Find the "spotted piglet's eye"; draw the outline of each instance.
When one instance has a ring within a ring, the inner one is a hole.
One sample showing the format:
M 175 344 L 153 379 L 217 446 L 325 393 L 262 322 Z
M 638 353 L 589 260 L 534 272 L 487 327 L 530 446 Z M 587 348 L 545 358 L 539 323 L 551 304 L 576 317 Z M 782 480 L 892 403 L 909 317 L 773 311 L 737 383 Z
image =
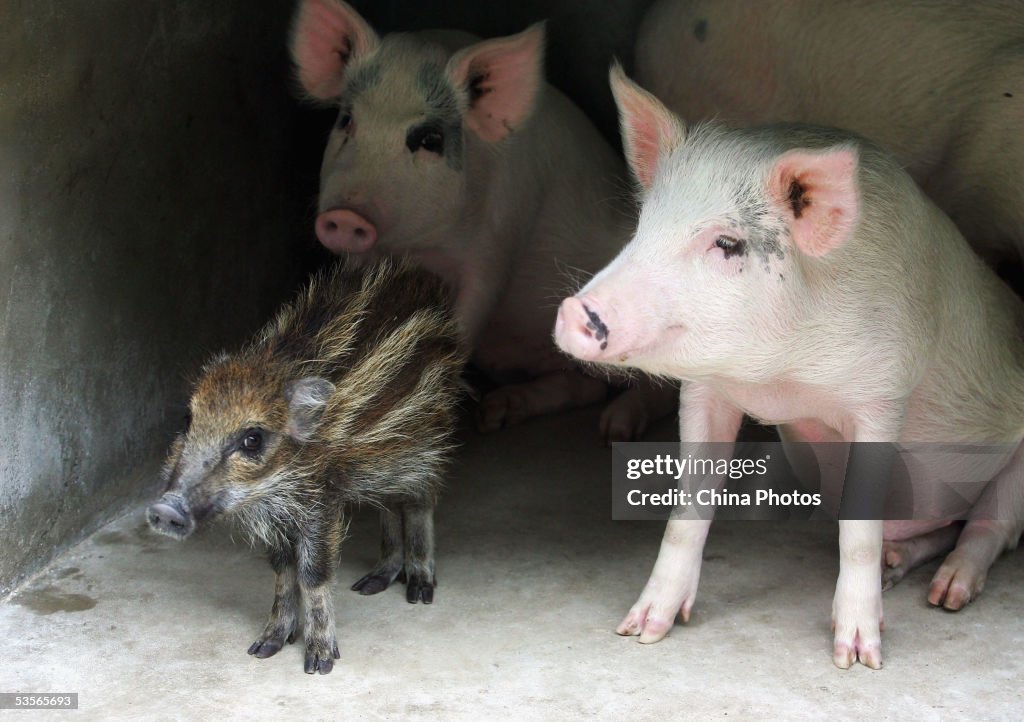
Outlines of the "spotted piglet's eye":
M 348 130 L 352 123 L 352 113 L 344 111 L 339 114 L 336 126 L 339 129 L 344 130 Z
M 745 242 L 741 239 L 726 235 L 721 235 L 716 238 L 714 245 L 722 250 L 726 259 L 730 258 L 737 255 L 742 256 L 745 252 Z
M 406 140 L 406 145 L 409 150 L 414 153 L 420 150 L 425 150 L 433 154 L 442 155 L 444 150 L 444 136 L 442 132 L 438 127 L 432 125 L 416 126 L 409 130 Z

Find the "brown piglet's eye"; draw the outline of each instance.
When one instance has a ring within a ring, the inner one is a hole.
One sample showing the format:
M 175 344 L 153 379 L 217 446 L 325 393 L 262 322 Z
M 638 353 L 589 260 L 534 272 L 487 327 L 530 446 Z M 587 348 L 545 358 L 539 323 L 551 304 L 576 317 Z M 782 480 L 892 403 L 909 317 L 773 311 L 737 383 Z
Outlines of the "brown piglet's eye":
M 241 448 L 246 452 L 252 454 L 258 453 L 262 450 L 264 443 L 264 438 L 262 430 L 258 429 L 250 429 L 245 432 L 241 442 Z

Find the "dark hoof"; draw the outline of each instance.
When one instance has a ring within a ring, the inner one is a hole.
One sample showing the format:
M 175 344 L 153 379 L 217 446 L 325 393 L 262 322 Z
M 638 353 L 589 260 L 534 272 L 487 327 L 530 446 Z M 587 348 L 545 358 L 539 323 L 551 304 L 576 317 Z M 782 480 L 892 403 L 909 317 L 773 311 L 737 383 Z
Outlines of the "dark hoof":
M 248 649 L 248 654 L 262 659 L 271 657 L 282 649 L 285 643 L 290 644 L 294 642 L 295 636 L 294 628 L 284 639 L 280 634 L 269 634 L 265 633 L 264 636 L 254 642 Z
M 351 590 L 359 592 L 362 595 L 372 595 L 384 591 L 390 584 L 393 579 L 392 575 L 371 572 L 360 579 L 351 586 Z
M 434 586 L 433 582 L 423 579 L 418 579 L 415 577 L 411 577 L 407 585 L 406 593 L 407 601 L 413 604 L 420 602 L 427 604 L 433 603 L 434 590 Z
M 328 674 L 333 670 L 333 659 L 329 658 L 325 659 L 321 659 L 314 655 L 306 657 L 304 667 L 305 674 L 319 674 L 323 675 Z
M 340 654 L 336 643 L 335 642 L 329 654 L 326 650 L 311 650 L 307 648 L 304 666 L 304 670 L 306 674 L 319 674 L 324 675 L 328 674 L 333 670 L 334 660 L 340 658 Z
M 282 649 L 283 645 L 280 640 L 257 640 L 248 648 L 248 654 L 263 659 L 273 656 Z

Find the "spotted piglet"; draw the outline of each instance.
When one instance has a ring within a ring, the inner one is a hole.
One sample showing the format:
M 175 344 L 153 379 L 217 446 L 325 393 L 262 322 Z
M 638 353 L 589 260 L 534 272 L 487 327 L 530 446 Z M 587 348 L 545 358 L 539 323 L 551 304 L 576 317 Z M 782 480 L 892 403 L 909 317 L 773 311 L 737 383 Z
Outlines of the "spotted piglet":
M 443 30 L 379 35 L 355 10 L 340 0 L 305 0 L 299 5 L 292 37 L 292 54 L 301 86 L 309 98 L 338 109 L 323 157 L 316 232 L 323 246 L 360 262 L 381 256 L 404 257 L 444 278 L 457 289 L 456 316 L 472 348 L 472 360 L 498 387 L 482 399 L 480 424 L 486 432 L 538 415 L 605 401 L 610 389 L 605 378 L 587 375 L 555 348 L 550 336 L 550 319 L 558 300 L 577 282 L 603 267 L 628 239 L 635 208 L 630 204 L 624 164 L 583 113 L 565 96 L 544 81 L 545 27 L 540 23 L 512 36 L 482 40 L 461 32 Z M 600 425 L 605 439 L 626 440 L 640 436 L 650 420 L 674 409 L 674 390 L 643 384 L 620 395 L 607 406 Z

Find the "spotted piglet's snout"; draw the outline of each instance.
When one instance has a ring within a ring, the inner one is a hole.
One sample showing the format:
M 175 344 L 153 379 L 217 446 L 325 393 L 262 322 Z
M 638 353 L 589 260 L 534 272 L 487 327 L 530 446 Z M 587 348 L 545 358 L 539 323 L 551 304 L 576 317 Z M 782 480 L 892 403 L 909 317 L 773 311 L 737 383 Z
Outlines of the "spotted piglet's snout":
M 316 222 L 316 234 L 323 245 L 335 253 L 351 252 L 356 253 L 364 252 L 373 247 L 377 239 L 377 229 L 369 219 L 352 210 L 339 208 L 326 211 L 319 215 Z

